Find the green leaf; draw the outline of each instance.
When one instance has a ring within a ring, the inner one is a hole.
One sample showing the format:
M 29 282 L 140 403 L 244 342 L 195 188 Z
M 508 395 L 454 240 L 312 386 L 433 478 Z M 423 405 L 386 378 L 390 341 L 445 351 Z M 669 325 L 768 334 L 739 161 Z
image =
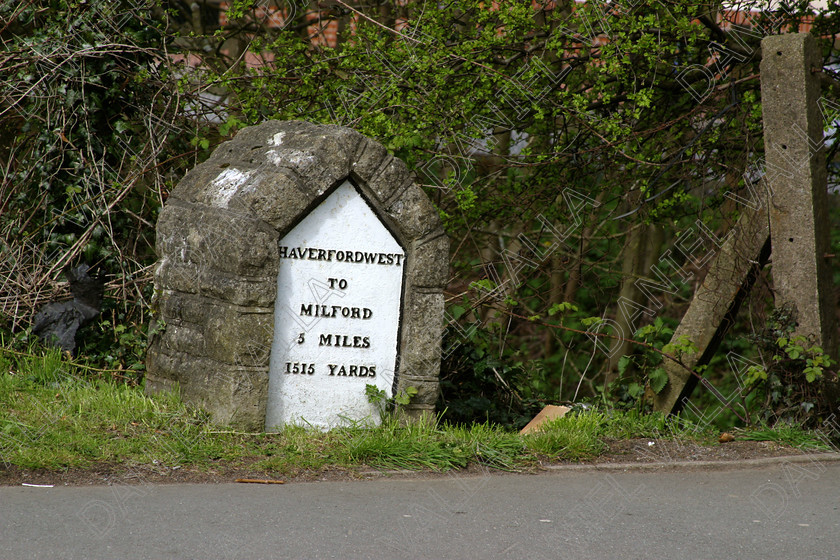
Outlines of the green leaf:
M 809 383 L 813 383 L 818 377 L 822 375 L 821 368 L 815 367 L 809 367 L 804 370 L 806 377 L 806 381 Z
M 747 385 L 751 385 L 761 380 L 765 380 L 768 378 L 768 374 L 766 370 L 761 366 L 753 365 L 748 368 L 746 372 L 746 381 Z
M 649 373 L 650 386 L 654 393 L 659 394 L 664 389 L 668 382 L 668 378 L 667 371 L 663 368 L 657 368 Z
M 656 328 L 652 326 L 654 325 L 645 325 L 647 326 L 640 327 L 634 334 L 635 337 L 639 337 L 640 338 L 652 332 Z
M 376 386 L 368 383 L 365 387 L 365 392 L 368 402 L 375 405 L 383 402 L 387 399 L 387 395 L 385 391 L 380 389 Z
M 470 283 L 469 288 L 478 291 L 485 290 L 491 292 L 497 287 L 491 280 L 487 279 L 479 279 L 481 280 L 474 281 Z
M 401 391 L 395 396 L 394 401 L 397 404 L 405 406 L 410 403 L 411 398 L 415 396 L 418 392 L 418 388 L 411 386 Z
M 550 316 L 569 310 L 578 311 L 578 308 L 574 305 L 568 302 L 562 302 L 552 305 L 548 312 Z
M 624 374 L 627 368 L 632 362 L 632 357 L 628 355 L 624 355 L 619 358 L 617 369 L 620 375 Z

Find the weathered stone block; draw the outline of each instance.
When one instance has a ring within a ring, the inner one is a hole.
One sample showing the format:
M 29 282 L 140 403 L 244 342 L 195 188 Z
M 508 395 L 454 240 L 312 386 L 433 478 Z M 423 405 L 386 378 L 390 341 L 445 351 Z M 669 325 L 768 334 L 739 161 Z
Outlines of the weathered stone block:
M 213 359 L 219 362 L 250 367 L 267 367 L 273 333 L 273 308 L 243 307 L 206 298 L 167 290 L 158 296 L 157 303 L 162 316 L 166 317 L 166 327 L 160 335 L 157 344 L 167 352 L 180 352 Z
M 196 265 L 190 264 L 184 264 L 174 260 L 174 256 L 163 257 L 157 264 L 155 268 L 155 285 L 180 292 L 185 293 L 198 294 L 200 291 L 200 270 Z
M 405 236 L 414 239 L 421 238 L 440 227 L 440 218 L 436 209 L 420 187 L 412 183 L 407 189 L 396 195 L 395 199 L 390 203 L 387 212 L 394 222 L 400 225 Z
M 208 310 L 209 307 L 216 304 L 216 302 L 196 295 L 170 290 L 161 290 L 159 295 L 157 304 L 161 314 L 166 316 L 170 321 L 176 321 L 195 324 L 202 324 L 206 323 Z
M 206 337 L 209 350 L 208 355 L 217 360 L 238 365 L 267 367 L 268 363 L 273 335 L 273 309 L 257 312 L 230 305 L 228 306 L 215 306 L 208 315 Z
M 205 269 L 199 269 L 199 281 L 200 295 L 243 306 L 269 307 L 273 305 L 276 294 L 276 286 L 275 279 L 270 277 L 256 278 L 248 278 L 238 277 Z
M 211 199 L 207 186 L 213 183 L 226 168 L 230 168 L 230 163 L 225 163 L 218 165 L 204 164 L 196 167 L 189 171 L 170 194 L 169 201 L 182 201 L 188 203 L 208 204 Z M 168 205 L 163 207 L 165 211 L 169 207 Z
M 229 207 L 234 210 L 256 216 L 276 230 L 280 226 L 291 223 L 295 217 L 300 215 L 312 202 L 312 197 L 299 182 L 292 171 L 284 169 L 267 169 L 263 168 L 253 178 L 253 186 L 241 189 L 232 197 Z
M 368 142 L 368 139 L 360 133 L 350 128 L 333 125 L 328 125 L 323 127 L 326 134 L 332 136 L 335 141 L 340 144 L 345 154 L 349 159 L 351 167 L 355 167 L 359 159 L 361 151 Z
M 403 391 L 410 387 L 412 387 L 417 390 L 417 394 L 411 400 L 411 405 L 430 406 L 434 406 L 437 400 L 439 393 L 439 384 L 436 379 L 432 380 L 425 378 L 412 377 L 405 375 L 400 377 L 398 391 Z
M 155 375 L 147 382 L 146 390 L 150 392 L 178 388 L 182 399 L 194 405 L 209 410 L 215 423 L 237 425 L 243 429 L 260 430 L 264 424 L 265 404 L 265 397 L 267 389 L 267 368 L 251 368 L 222 363 L 206 358 L 198 357 L 190 353 L 157 351 L 148 355 L 147 367 L 155 371 Z
M 401 341 L 400 371 L 413 377 L 436 378 L 439 373 L 439 360 L 443 326 L 444 297 L 441 292 L 415 292 L 405 302 L 403 337 Z
M 359 146 L 359 152 L 357 158 L 353 163 L 353 171 L 358 178 L 363 182 L 369 184 L 374 177 L 379 173 L 380 168 L 387 166 L 390 161 L 393 157 L 388 152 L 381 144 L 366 139 Z M 380 203 L 386 199 L 377 194 Z
M 368 185 L 378 200 L 383 202 L 389 199 L 396 193 L 408 188 L 412 184 L 413 180 L 412 175 L 405 164 L 399 159 L 390 156 L 383 160 L 379 168 L 376 170 L 368 183 Z
M 449 240 L 442 230 L 427 238 L 416 242 L 415 256 L 409 266 L 409 273 L 418 287 L 427 287 L 442 288 L 447 285 L 449 277 L 449 260 L 448 256 Z
M 160 346 L 168 352 L 187 352 L 199 357 L 203 357 L 207 356 L 206 338 L 202 328 L 198 325 L 188 325 L 174 321 L 170 321 L 160 336 Z
M 164 209 L 161 213 L 156 244 L 158 252 L 181 264 L 190 264 L 200 269 L 207 268 L 244 276 L 258 274 L 268 266 L 276 266 L 276 252 L 273 246 L 277 238 L 276 231 L 252 217 L 209 207 L 200 208 L 195 205 L 175 202 Z

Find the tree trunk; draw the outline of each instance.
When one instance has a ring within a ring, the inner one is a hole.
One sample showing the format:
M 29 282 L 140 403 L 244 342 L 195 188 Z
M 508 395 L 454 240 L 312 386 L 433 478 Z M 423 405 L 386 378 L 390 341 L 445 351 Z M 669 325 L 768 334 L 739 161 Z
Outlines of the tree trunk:
M 623 253 L 622 272 L 622 282 L 619 294 L 620 301 L 627 301 L 642 307 L 647 307 L 647 297 L 636 287 L 636 282 L 639 278 L 647 276 L 651 266 L 655 265 L 662 241 L 662 232 L 654 225 L 638 225 L 630 228 Z M 639 325 L 631 323 L 627 313 L 617 312 L 615 318 L 617 334 L 624 339 L 615 339 L 612 344 L 609 361 L 605 373 L 605 388 L 618 378 L 618 362 L 622 356 L 631 354 L 634 350 L 631 340 Z

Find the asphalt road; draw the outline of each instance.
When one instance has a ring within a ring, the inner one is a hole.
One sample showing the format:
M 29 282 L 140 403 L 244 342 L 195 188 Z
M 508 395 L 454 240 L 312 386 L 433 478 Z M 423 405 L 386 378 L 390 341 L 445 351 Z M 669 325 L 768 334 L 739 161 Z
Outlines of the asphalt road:
M 0 487 L 0 559 L 55 558 L 187 558 L 191 559 L 316 558 L 621 559 L 840 559 L 840 462 L 827 463 L 781 463 L 766 467 L 740 470 L 684 471 L 562 471 L 539 475 L 452 476 L 443 478 L 304 483 L 280 485 L 210 484 L 33 488 L 29 487 Z

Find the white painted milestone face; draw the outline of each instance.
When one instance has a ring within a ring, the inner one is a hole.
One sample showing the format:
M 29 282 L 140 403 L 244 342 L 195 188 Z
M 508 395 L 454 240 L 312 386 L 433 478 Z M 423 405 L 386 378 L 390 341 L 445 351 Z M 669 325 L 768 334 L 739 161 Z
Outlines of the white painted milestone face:
M 275 327 L 270 362 L 266 430 L 289 424 L 304 425 L 327 429 L 357 421 L 379 422 L 378 412 L 367 400 L 364 387 L 371 383 L 391 396 L 396 363 L 405 252 L 351 183 L 345 181 L 280 241 L 280 260 L 275 307 Z

